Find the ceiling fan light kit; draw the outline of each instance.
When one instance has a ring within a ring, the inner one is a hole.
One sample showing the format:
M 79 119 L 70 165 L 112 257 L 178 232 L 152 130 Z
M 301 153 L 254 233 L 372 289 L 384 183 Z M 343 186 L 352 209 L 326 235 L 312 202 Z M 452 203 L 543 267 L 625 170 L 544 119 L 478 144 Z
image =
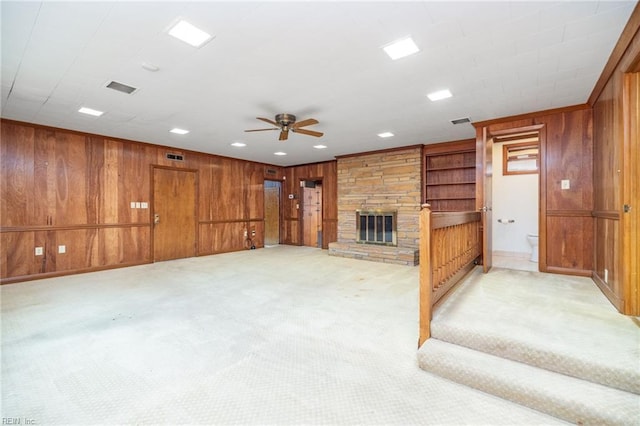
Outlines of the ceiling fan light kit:
M 276 115 L 274 120 L 262 117 L 256 117 L 260 120 L 268 123 L 276 127 L 269 128 L 245 130 L 245 132 L 267 131 L 274 130 L 280 130 L 279 140 L 282 141 L 287 140 L 289 131 L 306 135 L 317 137 L 323 136 L 323 133 L 301 128 L 319 123 L 316 119 L 311 118 L 296 122 L 296 116 L 292 114 L 282 113 Z

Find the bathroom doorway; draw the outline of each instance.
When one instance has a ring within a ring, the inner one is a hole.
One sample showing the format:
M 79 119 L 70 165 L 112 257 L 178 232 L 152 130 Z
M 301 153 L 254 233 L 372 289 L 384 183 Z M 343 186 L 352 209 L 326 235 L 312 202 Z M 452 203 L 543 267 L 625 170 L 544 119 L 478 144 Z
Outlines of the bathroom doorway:
M 539 248 L 540 174 L 540 133 L 539 129 L 526 131 L 519 130 L 511 133 L 494 136 L 492 197 L 493 205 L 492 247 L 493 265 L 497 267 L 534 271 L 539 271 Z

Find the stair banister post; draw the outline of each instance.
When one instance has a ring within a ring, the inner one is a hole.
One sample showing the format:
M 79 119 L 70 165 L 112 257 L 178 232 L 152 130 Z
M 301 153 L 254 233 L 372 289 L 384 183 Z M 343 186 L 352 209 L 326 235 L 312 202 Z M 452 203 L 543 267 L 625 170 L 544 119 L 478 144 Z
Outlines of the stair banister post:
M 430 337 L 430 324 L 432 316 L 432 287 L 431 254 L 431 212 L 429 204 L 423 204 L 421 208 L 419 224 L 420 231 L 419 248 L 419 278 L 420 282 L 419 297 L 420 314 L 419 347 Z

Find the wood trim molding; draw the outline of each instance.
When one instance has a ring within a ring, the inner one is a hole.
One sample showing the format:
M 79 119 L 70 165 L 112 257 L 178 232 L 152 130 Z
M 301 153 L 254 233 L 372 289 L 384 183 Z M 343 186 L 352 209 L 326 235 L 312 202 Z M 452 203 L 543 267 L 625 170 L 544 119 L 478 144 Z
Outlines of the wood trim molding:
M 386 153 L 398 151 L 412 150 L 413 149 L 420 148 L 422 151 L 423 145 L 413 145 L 401 147 L 397 147 L 385 149 L 355 153 L 336 156 L 336 159 L 342 159 L 347 158 L 364 156 L 376 154 Z
M 278 166 L 286 171 L 285 172 L 290 169 L 294 169 L 298 167 L 316 166 L 334 162 L 336 162 L 335 158 L 334 160 L 329 160 L 310 163 L 298 164 L 290 166 Z M 317 178 L 320 179 L 322 178 Z
M 471 123 L 474 127 L 479 128 L 505 122 L 515 121 L 543 116 L 576 111 L 580 110 L 589 109 L 592 107 L 588 104 L 580 104 L 576 105 L 534 112 L 511 116 Z
M 547 265 L 546 271 L 543 272 L 560 274 L 565 275 L 571 275 L 578 276 L 591 277 L 594 271 L 590 270 L 576 269 L 553 266 Z
M 617 297 L 615 293 L 611 291 L 609 287 L 597 273 L 594 270 L 591 275 L 592 280 L 595 282 L 598 287 L 605 295 L 610 302 L 619 312 L 623 312 L 624 304 L 623 300 Z
M 73 225 L 49 226 L 44 225 L 36 226 L 5 227 L 0 227 L 0 233 L 2 233 L 36 231 L 61 231 L 70 230 L 93 229 L 120 228 L 149 227 L 152 225 L 150 221 L 143 223 L 128 223 L 106 224 L 95 224 Z
M 18 276 L 0 279 L 0 285 L 10 284 L 20 282 L 56 277 L 71 275 L 82 274 L 92 272 L 108 270 L 154 263 L 150 259 L 149 261 L 124 263 L 80 269 L 68 270 L 53 272 L 41 273 L 30 275 Z
M 621 60 L 625 55 L 640 28 L 640 1 L 634 9 L 606 64 L 587 101 L 590 106 L 594 105 L 607 83 L 611 78 Z
M 546 210 L 546 217 L 592 217 L 592 211 L 588 210 Z
M 592 215 L 594 218 L 598 218 L 616 220 L 620 220 L 620 213 L 617 211 L 592 211 Z
M 533 133 L 538 132 L 545 127 L 545 124 L 533 124 L 531 125 L 498 130 L 491 130 L 487 133 L 492 137 L 497 137 L 514 134 L 521 133 Z M 502 140 L 498 141 L 502 143 Z
M 260 222 L 266 220 L 263 218 L 249 218 L 247 219 L 240 219 L 220 220 L 216 220 L 198 221 L 198 225 L 220 224 L 231 223 L 235 223 L 256 222 Z
M 423 155 L 427 156 L 431 155 L 448 154 L 463 152 L 475 151 L 476 147 L 476 139 L 472 138 L 472 139 L 459 140 L 450 142 L 444 142 L 431 144 L 427 144 L 423 145 Z

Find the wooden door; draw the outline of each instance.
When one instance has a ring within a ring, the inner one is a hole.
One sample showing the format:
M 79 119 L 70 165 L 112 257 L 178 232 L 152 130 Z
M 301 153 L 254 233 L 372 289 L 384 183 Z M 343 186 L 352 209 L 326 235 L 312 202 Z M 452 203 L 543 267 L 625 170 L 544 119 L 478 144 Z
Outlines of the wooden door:
M 492 268 L 492 163 L 493 139 L 488 133 L 487 127 L 481 129 L 477 129 L 476 158 L 476 206 L 478 210 L 482 212 L 482 248 L 483 272 L 487 273 Z
M 313 187 L 303 187 L 303 245 L 313 247 L 322 247 L 322 242 L 321 238 L 322 232 L 322 186 L 320 182 L 315 182 Z
M 625 93 L 623 107 L 625 116 L 623 150 L 621 157 L 623 166 L 621 170 L 622 196 L 620 236 L 621 246 L 621 264 L 624 305 L 622 314 L 640 316 L 640 145 L 640 72 L 625 74 L 624 89 Z
M 280 186 L 280 182 L 265 181 L 264 192 L 265 229 L 264 234 L 264 245 L 277 245 L 280 241 L 280 194 L 281 190 Z
M 160 261 L 190 257 L 196 256 L 196 229 L 197 225 L 196 206 L 196 172 L 192 170 L 183 170 L 159 167 L 154 167 L 153 172 L 153 210 L 154 232 L 153 236 L 154 254 L 154 261 Z

